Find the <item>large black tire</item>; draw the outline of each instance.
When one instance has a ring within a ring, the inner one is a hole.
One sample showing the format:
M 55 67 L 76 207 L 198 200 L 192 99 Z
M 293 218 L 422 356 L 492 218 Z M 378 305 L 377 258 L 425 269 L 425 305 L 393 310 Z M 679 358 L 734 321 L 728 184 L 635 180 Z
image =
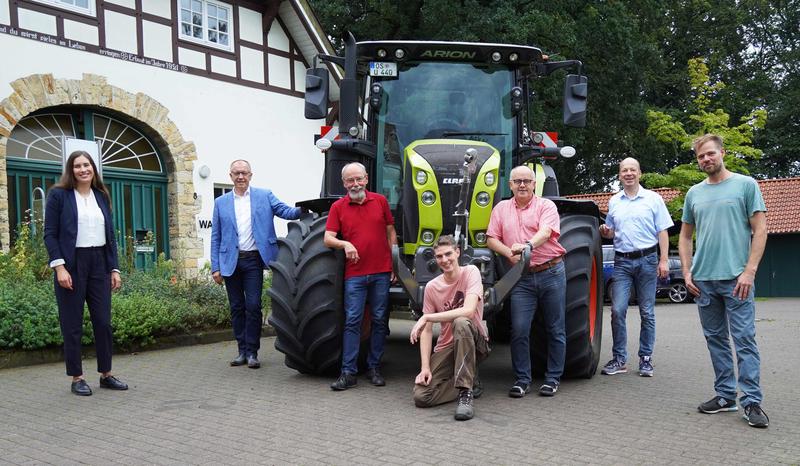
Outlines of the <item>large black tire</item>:
M 268 291 L 272 305 L 268 322 L 276 331 L 275 349 L 285 354 L 285 365 L 302 373 L 331 375 L 338 372 L 341 356 L 343 321 L 343 290 L 344 256 L 341 251 L 327 248 L 323 242 L 327 216 L 318 216 L 310 214 L 300 220 L 289 223 L 287 236 L 278 240 L 279 255 L 269 264 L 272 271 L 272 285 Z
M 565 270 L 567 284 L 565 314 L 565 327 L 567 342 L 565 367 L 563 377 L 574 378 L 590 378 L 595 374 L 599 362 L 602 331 L 603 301 L 602 262 L 602 248 L 597 217 L 586 215 L 562 215 L 559 243 L 566 249 Z M 545 372 L 547 357 L 547 340 L 541 311 L 537 313 L 531 332 L 531 357 L 534 374 L 540 375 Z

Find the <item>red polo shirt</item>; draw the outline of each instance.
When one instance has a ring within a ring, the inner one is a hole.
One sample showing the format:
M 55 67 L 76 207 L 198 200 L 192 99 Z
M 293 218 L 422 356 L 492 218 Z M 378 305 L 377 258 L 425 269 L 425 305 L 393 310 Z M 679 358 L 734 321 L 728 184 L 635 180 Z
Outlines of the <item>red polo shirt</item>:
M 345 279 L 353 277 L 392 271 L 391 255 L 386 228 L 395 223 L 385 196 L 365 190 L 366 198 L 362 204 L 354 203 L 347 195 L 334 202 L 330 210 L 326 225 L 326 230 L 338 233 L 340 238 L 353 244 L 358 251 L 359 259 L 357 263 L 346 262 L 345 273 Z

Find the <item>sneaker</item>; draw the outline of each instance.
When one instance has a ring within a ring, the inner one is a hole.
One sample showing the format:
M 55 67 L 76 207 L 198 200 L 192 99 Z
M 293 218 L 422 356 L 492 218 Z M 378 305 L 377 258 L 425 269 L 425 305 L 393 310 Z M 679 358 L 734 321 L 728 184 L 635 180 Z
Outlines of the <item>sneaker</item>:
M 753 427 L 760 428 L 764 428 L 768 427 L 769 423 L 769 418 L 763 410 L 758 403 L 752 403 L 744 407 L 744 413 L 743 417 L 747 420 L 749 425 Z
M 345 373 L 341 373 L 339 377 L 335 382 L 330 385 L 330 388 L 335 391 L 342 391 L 357 386 L 357 380 L 354 375 Z
M 559 384 L 558 382 L 550 382 L 542 385 L 539 389 L 539 394 L 542 396 L 554 396 L 558 390 Z
M 620 373 L 627 373 L 627 368 L 624 361 L 614 358 L 605 365 L 601 371 L 602 374 L 609 375 L 614 375 Z
M 458 396 L 456 409 L 454 416 L 455 420 L 462 421 L 472 419 L 474 415 L 473 400 L 473 394 L 472 390 L 466 389 L 461 389 Z
M 379 367 L 368 369 L 366 375 L 372 385 L 377 386 L 386 386 L 385 380 L 381 374 Z
M 479 377 L 477 375 L 474 377 L 473 384 L 472 392 L 473 394 L 473 398 L 476 399 L 480 398 L 483 392 L 483 387 Z
M 530 384 L 518 382 L 513 385 L 509 391 L 509 397 L 516 398 L 522 398 L 525 394 L 530 393 L 531 387 L 530 389 Z
M 739 410 L 735 400 L 727 399 L 721 396 L 717 396 L 698 406 L 698 410 L 703 413 L 712 414 L 722 412 L 731 412 Z
M 652 360 L 650 356 L 641 356 L 639 363 L 639 375 L 643 377 L 653 377 L 654 373 L 654 369 L 652 364 Z

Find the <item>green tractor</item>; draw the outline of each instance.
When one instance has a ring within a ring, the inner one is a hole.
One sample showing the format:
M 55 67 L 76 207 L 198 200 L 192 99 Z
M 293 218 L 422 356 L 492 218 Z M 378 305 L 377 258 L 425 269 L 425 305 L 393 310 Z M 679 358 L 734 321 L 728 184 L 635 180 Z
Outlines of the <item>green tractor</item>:
M 393 267 L 398 280 L 390 289 L 390 303 L 394 308 L 407 307 L 414 313 L 421 312 L 425 284 L 438 274 L 431 246 L 440 234 L 454 234 L 462 247 L 461 263 L 477 265 L 482 274 L 485 293 L 484 315 L 497 340 L 508 335 L 509 314 L 504 303 L 514 285 L 526 271 L 530 250 L 513 268 L 487 248 L 486 231 L 493 205 L 510 195 L 507 180 L 512 167 L 527 163 L 535 170 L 537 195 L 551 198 L 559 209 L 567 279 L 566 316 L 567 353 L 565 377 L 592 377 L 598 366 L 602 328 L 602 249 L 598 229 L 600 214 L 594 202 L 560 199 L 555 174 L 547 160 L 575 155 L 572 147 L 542 147 L 525 121 L 532 100 L 528 82 L 563 68 L 577 68 L 578 72 L 565 77 L 563 112 L 565 125 L 582 127 L 585 123 L 587 83 L 579 61 L 549 61 L 538 48 L 528 46 L 451 42 L 403 41 L 357 42 L 351 35 L 346 42 L 344 57 L 321 55 L 318 59 L 345 69 L 340 88 L 338 139 L 317 141 L 326 154 L 320 199 L 299 202 L 314 213 L 289 224 L 287 236 L 279 239 L 279 255 L 270 265 L 273 272 L 269 323 L 277 330 L 275 348 L 285 354 L 285 365 L 302 373 L 331 374 L 339 370 L 342 343 L 344 254 L 324 247 L 323 238 L 329 205 L 345 194 L 340 175 L 344 164 L 358 161 L 368 168 L 370 190 L 386 196 L 395 217 L 399 246 L 393 250 Z M 305 118 L 320 119 L 327 116 L 329 71 L 315 65 L 306 74 Z M 543 325 L 538 317 L 532 327 L 532 364 L 541 373 L 547 359 Z

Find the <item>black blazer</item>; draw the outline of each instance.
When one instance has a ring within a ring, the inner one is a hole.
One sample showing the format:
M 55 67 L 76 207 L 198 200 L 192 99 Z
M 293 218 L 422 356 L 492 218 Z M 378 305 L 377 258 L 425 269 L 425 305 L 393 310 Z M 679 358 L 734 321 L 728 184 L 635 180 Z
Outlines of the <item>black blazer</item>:
M 75 254 L 78 222 L 77 215 L 77 203 L 74 194 L 74 190 L 54 187 L 50 191 L 48 195 L 45 212 L 44 241 L 51 261 L 58 259 L 64 259 L 67 270 L 72 271 L 75 261 Z M 107 199 L 103 193 L 93 188 L 95 197 L 105 219 L 105 225 L 106 243 L 105 247 L 106 263 L 106 271 L 110 273 L 114 269 L 119 269 L 117 247 L 111 213 Z

